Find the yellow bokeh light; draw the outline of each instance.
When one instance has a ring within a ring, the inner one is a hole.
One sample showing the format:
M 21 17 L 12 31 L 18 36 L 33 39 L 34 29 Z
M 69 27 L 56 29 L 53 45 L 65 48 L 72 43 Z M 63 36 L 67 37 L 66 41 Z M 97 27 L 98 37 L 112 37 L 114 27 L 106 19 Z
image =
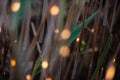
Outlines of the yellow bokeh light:
M 56 16 L 59 12 L 59 7 L 56 5 L 52 5 L 54 6 L 51 6 L 50 10 L 50 14 L 53 16 Z
M 94 32 L 94 28 L 90 30 L 92 31 L 90 32 Z
M 79 42 L 80 40 L 79 36 L 77 39 L 76 37 L 76 42 Z
M 52 78 L 51 77 L 47 77 L 46 80 L 52 80 Z
M 43 61 L 42 64 L 42 68 L 45 69 L 48 67 L 48 62 L 47 61 Z
M 32 78 L 30 74 L 26 75 L 26 80 L 32 80 Z
M 16 65 L 16 60 L 15 59 L 11 59 L 11 61 L 10 62 L 12 67 L 15 67 Z
M 17 12 L 20 8 L 21 5 L 20 2 L 14 2 L 11 4 L 11 8 L 12 12 Z
M 54 33 L 55 31 L 55 33 L 59 33 L 59 29 L 55 29 Z
M 69 55 L 70 51 L 69 47 L 67 46 L 61 46 L 59 52 L 62 57 L 67 57 Z
M 71 33 L 69 29 L 64 29 L 61 33 L 61 38 L 64 40 L 66 40 L 70 37 Z
M 108 68 L 106 75 L 105 80 L 112 80 L 114 78 L 115 70 L 115 66 L 114 65 L 110 65 Z

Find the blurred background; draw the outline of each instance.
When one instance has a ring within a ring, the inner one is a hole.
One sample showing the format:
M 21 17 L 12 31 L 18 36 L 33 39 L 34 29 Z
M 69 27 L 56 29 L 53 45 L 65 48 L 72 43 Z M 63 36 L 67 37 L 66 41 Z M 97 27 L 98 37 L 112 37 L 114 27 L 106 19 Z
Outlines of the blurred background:
M 120 0 L 0 0 L 0 80 L 120 80 Z

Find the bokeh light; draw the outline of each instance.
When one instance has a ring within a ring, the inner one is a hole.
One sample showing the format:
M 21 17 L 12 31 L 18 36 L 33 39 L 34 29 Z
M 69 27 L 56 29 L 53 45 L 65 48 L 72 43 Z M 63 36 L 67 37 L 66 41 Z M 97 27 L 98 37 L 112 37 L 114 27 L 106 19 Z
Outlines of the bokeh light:
M 91 30 L 92 34 L 94 32 L 94 28 L 92 28 Z
M 69 55 L 70 51 L 69 47 L 65 45 L 66 46 L 61 46 L 59 52 L 61 57 L 67 57 Z
M 53 16 L 56 16 L 59 12 L 59 7 L 56 5 L 52 5 L 54 6 L 51 6 L 50 10 L 50 14 Z
M 69 29 L 64 29 L 61 33 L 61 38 L 64 40 L 66 40 L 70 37 L 71 33 Z
M 15 59 L 11 59 L 10 63 L 12 67 L 15 67 L 16 65 L 16 60 Z
M 17 12 L 20 8 L 21 5 L 20 2 L 16 1 L 17 2 L 13 2 L 11 5 L 11 8 L 12 12 Z
M 116 59 L 114 57 L 113 61 L 115 64 Z
M 76 37 L 76 42 L 79 42 L 80 40 L 79 36 L 77 39 Z
M 48 67 L 48 61 L 42 61 L 42 68 L 45 69 Z
M 51 77 L 47 77 L 46 80 L 52 80 L 52 78 Z
M 55 29 L 54 31 L 57 35 L 59 33 L 59 29 Z
M 32 78 L 30 74 L 26 75 L 26 80 L 32 80 Z
M 110 65 L 107 70 L 107 71 L 106 75 L 105 80 L 112 80 L 114 78 L 115 70 L 115 66 L 114 65 Z
M 16 43 L 17 43 L 17 40 L 13 41 Z

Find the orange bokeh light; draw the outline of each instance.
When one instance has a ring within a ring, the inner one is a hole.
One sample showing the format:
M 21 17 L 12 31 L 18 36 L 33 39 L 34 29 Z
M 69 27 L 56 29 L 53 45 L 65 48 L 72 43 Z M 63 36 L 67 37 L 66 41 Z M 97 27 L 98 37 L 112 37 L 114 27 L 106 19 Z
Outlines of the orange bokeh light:
M 27 75 L 26 76 L 26 80 L 32 80 L 31 75 L 29 74 Z
M 11 61 L 10 62 L 12 67 L 15 67 L 16 65 L 16 60 L 15 59 L 11 59 Z
M 53 16 L 56 16 L 59 12 L 59 7 L 56 5 L 52 5 L 54 6 L 51 6 L 50 10 L 50 14 Z
M 61 33 L 61 38 L 64 40 L 66 40 L 70 37 L 71 33 L 69 29 L 64 29 Z
M 62 57 L 67 57 L 69 55 L 70 51 L 69 47 L 67 46 L 61 46 L 59 52 Z
M 47 77 L 46 80 L 52 80 L 52 78 L 51 77 Z
M 90 32 L 94 32 L 94 28 L 90 30 L 92 31 Z
M 110 65 L 108 68 L 106 75 L 105 80 L 112 80 L 114 76 L 115 72 L 115 66 L 114 65 Z

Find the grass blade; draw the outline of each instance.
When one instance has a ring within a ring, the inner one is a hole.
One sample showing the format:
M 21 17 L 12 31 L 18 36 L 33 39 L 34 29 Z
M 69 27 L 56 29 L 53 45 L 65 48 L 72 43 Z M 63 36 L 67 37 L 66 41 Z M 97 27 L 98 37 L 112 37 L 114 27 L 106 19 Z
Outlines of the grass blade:
M 91 78 L 91 80 L 94 80 L 95 77 L 102 64 L 107 53 L 109 49 L 110 45 L 112 41 L 112 36 L 111 34 L 107 41 L 103 51 L 99 60 L 96 68 Z
M 71 32 L 71 35 L 68 41 L 69 46 L 79 35 L 82 29 L 82 24 L 81 24 Z M 85 19 L 85 25 L 84 23 L 85 27 L 92 21 L 94 17 L 98 14 L 99 10 L 98 10 L 90 16 L 86 21 Z

